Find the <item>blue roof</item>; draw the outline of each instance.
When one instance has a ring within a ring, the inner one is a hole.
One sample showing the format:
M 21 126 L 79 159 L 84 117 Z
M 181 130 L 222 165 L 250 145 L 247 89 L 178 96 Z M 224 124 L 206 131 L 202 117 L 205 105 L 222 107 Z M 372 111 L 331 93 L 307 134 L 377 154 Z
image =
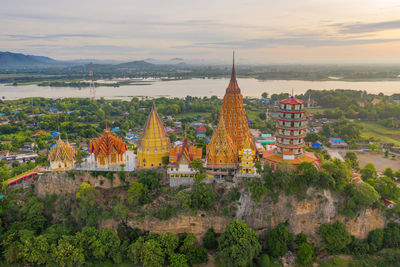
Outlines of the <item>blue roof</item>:
M 85 149 L 83 150 L 87 152 L 89 151 L 89 148 L 87 148 Z
M 130 138 L 139 137 L 135 134 L 126 134 L 125 136 L 126 138 Z
M 12 111 L 12 113 L 17 114 L 21 111 L 18 110 L 14 110 L 16 111 Z
M 54 137 L 57 137 L 60 133 L 56 131 L 55 131 L 52 133 L 50 134 Z
M 322 149 L 323 145 L 319 143 L 318 143 L 312 143 L 312 147 L 321 147 Z
M 4 198 L 5 196 L 4 195 L 0 195 L 0 199 Z
M 67 114 L 69 115 L 73 113 L 74 111 L 73 109 L 72 111 L 68 111 Z
M 344 143 L 346 142 L 342 139 L 338 138 L 331 138 L 330 141 L 334 143 Z
M 113 127 L 112 132 L 119 132 L 121 130 L 117 127 L 115 128 L 114 129 Z
M 1 115 L 2 117 L 6 115 L 4 113 L 0 113 L 0 117 Z
M 204 134 L 200 133 L 202 134 L 197 134 L 196 137 L 206 137 L 206 134 Z
M 204 142 L 205 140 L 205 144 L 206 144 L 210 143 L 210 139 L 206 138 L 205 138 Z
M 53 112 L 56 111 L 58 111 L 58 108 L 50 108 L 49 110 Z
M 54 148 L 56 145 L 57 144 L 54 144 L 50 146 L 50 149 Z
M 194 117 L 194 121 L 195 119 L 197 122 L 198 118 L 199 117 Z

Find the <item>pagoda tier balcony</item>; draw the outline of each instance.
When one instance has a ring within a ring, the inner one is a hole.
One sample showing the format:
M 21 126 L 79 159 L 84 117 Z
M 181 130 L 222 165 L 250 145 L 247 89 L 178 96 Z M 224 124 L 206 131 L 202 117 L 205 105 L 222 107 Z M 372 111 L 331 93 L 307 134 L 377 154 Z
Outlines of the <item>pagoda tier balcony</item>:
M 305 147 L 305 144 L 304 143 L 296 145 L 292 144 L 287 144 L 279 143 L 274 144 L 278 147 L 282 148 L 293 149 L 301 149 Z
M 308 120 L 305 118 L 282 118 L 278 116 L 277 120 L 279 121 L 290 122 L 305 122 Z
M 306 134 L 292 135 L 287 135 L 276 133 L 275 135 L 276 139 L 280 138 L 285 139 L 304 139 L 306 136 Z
M 295 131 L 304 130 L 304 131 L 306 130 L 306 126 L 297 127 L 281 126 L 277 125 L 276 128 L 282 130 Z
M 301 114 L 306 113 L 306 110 L 279 110 L 279 112 L 287 114 Z

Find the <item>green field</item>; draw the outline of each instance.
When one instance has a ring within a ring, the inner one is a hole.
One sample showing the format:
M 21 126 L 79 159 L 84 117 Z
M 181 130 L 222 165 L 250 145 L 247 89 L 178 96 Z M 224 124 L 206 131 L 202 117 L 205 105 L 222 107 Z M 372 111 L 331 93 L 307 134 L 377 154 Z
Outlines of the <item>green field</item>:
M 377 140 L 382 142 L 393 143 L 397 146 L 400 146 L 400 129 L 393 129 L 385 127 L 377 123 L 373 122 L 362 122 L 356 121 L 357 124 L 362 126 L 363 128 L 361 132 L 362 137 L 367 138 L 371 138 L 371 137 Z

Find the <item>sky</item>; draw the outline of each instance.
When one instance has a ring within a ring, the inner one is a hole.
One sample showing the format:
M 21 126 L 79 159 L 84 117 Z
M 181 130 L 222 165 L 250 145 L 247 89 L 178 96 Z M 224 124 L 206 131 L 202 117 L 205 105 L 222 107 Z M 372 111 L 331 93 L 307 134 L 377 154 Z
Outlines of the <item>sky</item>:
M 139 60 L 150 58 L 165 60 L 181 58 L 188 62 L 207 63 L 231 63 L 231 52 L 236 50 L 238 64 L 313 63 L 400 63 L 400 0 L 273 0 L 248 0 L 244 1 L 232 0 L 148 0 L 144 1 L 130 0 L 0 0 L 0 51 L 6 51 L 47 56 L 62 60 L 85 59 L 110 59 L 122 61 Z

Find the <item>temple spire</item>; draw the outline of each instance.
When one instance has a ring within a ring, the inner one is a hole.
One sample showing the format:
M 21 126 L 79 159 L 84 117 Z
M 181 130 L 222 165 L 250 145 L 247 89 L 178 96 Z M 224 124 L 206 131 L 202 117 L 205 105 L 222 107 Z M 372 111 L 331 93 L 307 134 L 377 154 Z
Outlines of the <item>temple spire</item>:
M 240 89 L 238 85 L 236 77 L 235 64 L 235 53 L 233 50 L 233 59 L 232 70 L 230 82 L 226 91 L 228 93 L 240 93 Z

